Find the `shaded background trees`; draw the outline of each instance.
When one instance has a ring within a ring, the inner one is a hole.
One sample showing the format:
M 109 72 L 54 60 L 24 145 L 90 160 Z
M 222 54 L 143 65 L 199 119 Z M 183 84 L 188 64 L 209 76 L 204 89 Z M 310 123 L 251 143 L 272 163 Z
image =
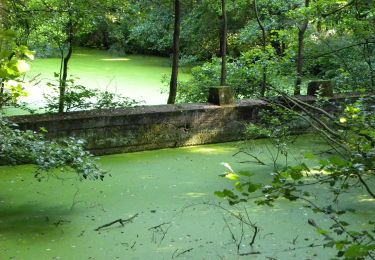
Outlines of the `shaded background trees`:
M 329 79 L 333 81 L 337 91 L 349 91 L 361 89 L 374 90 L 375 73 L 374 68 L 374 5 L 372 1 L 301 0 L 285 1 L 259 0 L 255 1 L 239 0 L 226 0 L 228 57 L 224 60 L 227 64 L 226 83 L 231 86 L 238 98 L 263 96 L 268 85 L 296 94 L 305 93 L 306 82 L 315 79 Z M 63 48 L 65 59 L 69 57 L 69 45 L 99 48 L 107 50 L 114 55 L 122 55 L 132 53 L 160 55 L 172 57 L 174 47 L 173 43 L 175 2 L 171 0 L 145 0 L 137 1 L 101 0 L 90 6 L 84 1 L 73 1 L 5 0 L 0 8 L 3 15 L 3 26 L 17 31 L 19 43 L 26 43 L 41 56 L 60 55 Z M 180 0 L 181 10 L 180 54 L 179 61 L 181 66 L 191 69 L 192 79 L 188 82 L 178 82 L 177 102 L 206 101 L 202 94 L 208 86 L 217 85 L 221 80 L 221 64 L 216 59 L 222 56 L 222 1 L 217 0 L 197 1 Z M 69 36 L 69 24 L 73 26 L 74 41 Z M 70 24 L 68 8 L 72 17 Z M 51 21 L 47 27 L 46 19 Z M 58 16 L 58 10 L 64 11 Z M 66 4 L 72 3 L 71 8 Z

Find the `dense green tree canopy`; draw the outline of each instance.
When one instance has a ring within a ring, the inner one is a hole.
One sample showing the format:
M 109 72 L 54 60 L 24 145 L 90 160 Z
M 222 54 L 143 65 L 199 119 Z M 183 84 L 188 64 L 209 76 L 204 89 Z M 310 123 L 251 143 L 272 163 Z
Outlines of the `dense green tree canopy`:
M 374 90 L 375 83 L 374 60 L 375 9 L 373 1 L 350 0 L 346 1 L 328 0 L 255 0 L 228 0 L 226 13 L 228 18 L 227 51 L 228 72 L 227 79 L 234 89 L 238 98 L 268 94 L 272 95 L 272 91 L 264 91 L 271 86 L 296 93 L 304 92 L 306 82 L 313 79 L 329 79 L 334 82 L 337 91 Z M 60 95 L 64 95 L 64 83 L 68 80 L 64 74 L 74 45 L 106 49 L 115 55 L 134 53 L 153 54 L 172 57 L 173 47 L 174 0 L 157 1 L 153 0 L 134 1 L 102 0 L 94 2 L 77 0 L 71 1 L 7 0 L 2 2 L 1 10 L 3 27 L 17 32 L 17 42 L 36 50 L 37 56 L 61 56 L 63 65 L 59 72 L 61 84 Z M 187 83 L 181 83 L 177 95 L 177 101 L 204 101 L 198 96 L 205 92 L 204 88 L 210 85 L 217 85 L 220 72 L 220 66 L 215 59 L 221 55 L 221 40 L 222 16 L 221 1 L 214 0 L 192 1 L 181 1 L 180 66 L 199 66 L 193 69 L 193 78 Z

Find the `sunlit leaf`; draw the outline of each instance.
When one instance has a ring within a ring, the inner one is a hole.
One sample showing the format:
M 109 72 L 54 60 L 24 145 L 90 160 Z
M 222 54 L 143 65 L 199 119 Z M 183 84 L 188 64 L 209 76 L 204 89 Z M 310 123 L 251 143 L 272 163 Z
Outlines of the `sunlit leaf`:
M 228 173 L 225 175 L 225 179 L 226 178 L 230 180 L 239 180 L 240 178 L 240 176 L 234 173 Z

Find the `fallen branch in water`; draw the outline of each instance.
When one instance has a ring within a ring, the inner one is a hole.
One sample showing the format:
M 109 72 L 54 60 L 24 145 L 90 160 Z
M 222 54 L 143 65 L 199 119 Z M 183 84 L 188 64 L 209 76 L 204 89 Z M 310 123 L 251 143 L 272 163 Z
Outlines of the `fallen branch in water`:
M 164 225 L 170 224 L 172 222 L 165 222 L 163 223 L 149 228 L 149 229 L 147 230 L 158 229 Z
M 111 222 L 103 225 L 93 230 L 95 231 L 99 231 L 104 228 L 111 226 L 117 223 L 120 223 L 122 227 L 123 226 L 127 223 L 130 222 L 139 215 L 138 213 L 133 216 L 127 219 L 118 219 Z
M 157 243 L 156 238 L 156 234 L 158 234 L 158 232 L 161 236 L 159 243 L 160 244 L 161 244 L 165 237 L 168 231 L 171 226 L 171 222 L 165 222 L 158 225 L 151 227 L 147 230 L 152 231 L 153 231 L 152 240 L 155 243 Z M 168 225 L 166 229 L 163 228 L 164 225 Z
M 251 157 L 257 161 L 255 162 L 261 165 L 265 165 L 267 164 L 262 161 L 257 157 L 247 152 L 243 151 L 240 151 L 232 155 L 234 156 L 239 155 L 237 154 L 243 153 Z M 242 162 L 239 163 L 242 163 L 253 162 L 251 161 L 246 161 Z
M 240 256 L 244 256 L 253 255 L 261 254 L 261 252 L 257 251 L 251 251 L 253 252 L 241 253 L 237 254 Z
M 188 249 L 183 251 L 179 253 L 175 256 L 174 257 L 175 253 L 179 252 L 178 251 L 178 249 L 176 249 L 172 256 L 172 258 L 176 258 L 180 256 L 193 250 L 195 248 L 190 248 Z

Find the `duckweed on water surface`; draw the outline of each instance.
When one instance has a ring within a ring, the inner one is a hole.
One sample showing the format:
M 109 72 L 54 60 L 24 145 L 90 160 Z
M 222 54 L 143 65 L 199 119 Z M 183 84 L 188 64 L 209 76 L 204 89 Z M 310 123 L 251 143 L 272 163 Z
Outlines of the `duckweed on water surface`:
M 241 233 L 241 227 L 236 219 L 218 207 L 208 205 L 217 203 L 233 212 L 243 211 L 243 208 L 232 208 L 225 202 L 215 197 L 213 193 L 226 187 L 230 188 L 232 184 L 217 176 L 226 171 L 221 162 L 227 162 L 237 170 L 251 170 L 260 179 L 270 179 L 271 166 L 264 166 L 253 163 L 238 163 L 250 159 L 244 155 L 233 156 L 238 150 L 238 143 L 221 144 L 105 156 L 100 160 L 104 168 L 110 171 L 111 175 L 102 182 L 80 182 L 68 174 L 59 179 L 52 177 L 47 181 L 38 182 L 33 178 L 33 166 L 0 167 L 0 259 L 169 259 L 173 258 L 188 259 L 264 259 L 271 257 L 278 259 L 327 259 L 333 256 L 330 250 L 312 246 L 322 244 L 322 237 L 306 223 L 310 217 L 323 226 L 329 226 L 330 221 L 299 204 L 281 201 L 273 207 L 260 207 L 250 203 L 246 204 L 250 219 L 260 227 L 260 232 L 252 249 L 247 243 L 252 236 L 252 230 L 245 229 L 243 242 L 240 249 L 241 253 L 252 252 L 256 253 L 241 258 L 231 237 L 231 232 L 238 237 Z M 350 213 L 347 216 L 354 225 L 361 225 L 374 217 L 374 212 L 368 199 L 354 193 L 343 195 L 339 205 L 344 208 L 354 207 L 358 210 L 355 216 Z M 296 160 L 301 160 L 304 154 L 312 151 L 317 152 L 325 149 L 323 144 L 315 141 L 310 137 L 299 137 L 291 150 L 292 157 Z M 118 219 L 127 219 L 138 214 L 133 220 L 122 227 L 120 223 L 95 231 L 100 226 Z M 254 147 L 262 160 L 269 160 L 266 152 L 262 148 L 265 140 L 257 140 Z M 322 199 L 327 199 L 330 194 L 321 189 Z M 224 218 L 229 223 L 230 232 Z
M 81 48 L 75 50 L 69 68 L 69 74 L 74 78 L 79 77 L 76 81 L 77 84 L 81 84 L 89 88 L 95 88 L 104 91 L 109 91 L 138 100 L 144 100 L 148 105 L 157 104 L 166 104 L 168 93 L 160 93 L 168 88 L 162 82 L 163 75 L 170 75 L 171 69 L 171 61 L 167 58 L 163 57 L 140 55 L 127 55 L 123 57 L 117 57 L 111 56 L 107 51 Z M 35 59 L 31 66 L 31 71 L 27 77 L 32 78 L 39 74 L 38 80 L 43 80 L 39 85 L 30 89 L 30 94 L 26 101 L 33 103 L 38 106 L 42 99 L 42 93 L 48 89 L 45 84 L 54 80 L 54 72 L 59 72 L 60 60 L 57 58 Z M 185 80 L 189 78 L 189 74 L 180 71 L 180 80 Z

